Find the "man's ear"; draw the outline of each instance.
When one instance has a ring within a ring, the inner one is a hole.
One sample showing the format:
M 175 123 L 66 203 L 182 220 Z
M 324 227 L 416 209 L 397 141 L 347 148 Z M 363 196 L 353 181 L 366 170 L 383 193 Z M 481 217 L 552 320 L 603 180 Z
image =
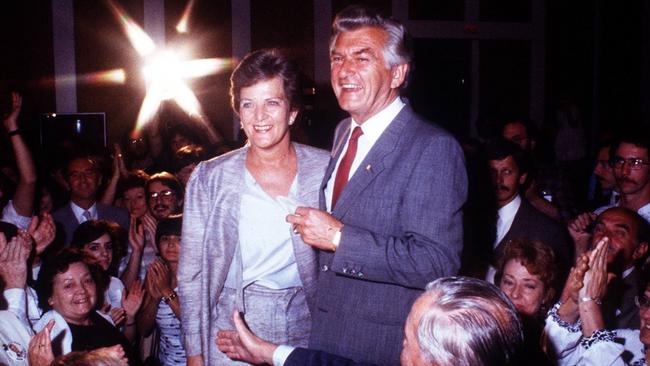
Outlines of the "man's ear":
M 527 173 L 524 173 L 520 175 L 518 183 L 520 184 L 518 185 L 522 185 L 526 182 L 527 178 Z
M 644 257 L 645 257 L 646 254 L 648 250 L 648 243 L 646 242 L 641 242 L 635 249 L 633 254 L 633 258 L 634 260 L 638 260 Z
M 391 88 L 396 89 L 400 87 L 405 81 L 409 68 L 409 64 L 399 64 L 391 67 Z

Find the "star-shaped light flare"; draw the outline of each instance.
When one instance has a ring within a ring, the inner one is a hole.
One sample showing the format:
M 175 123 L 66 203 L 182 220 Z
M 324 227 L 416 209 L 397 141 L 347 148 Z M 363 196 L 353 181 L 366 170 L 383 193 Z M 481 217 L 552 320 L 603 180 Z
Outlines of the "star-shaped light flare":
M 130 18 L 122 8 L 111 0 L 107 0 L 109 6 L 121 24 L 131 44 L 139 55 L 145 60 L 143 71 L 147 91 L 138 115 L 136 126 L 136 131 L 140 131 L 156 114 L 162 102 L 166 100 L 174 100 L 182 110 L 205 126 L 212 140 L 216 140 L 216 134 L 206 119 L 199 102 L 191 88 L 187 85 L 186 80 L 197 78 L 217 73 L 232 68 L 232 60 L 217 58 L 185 60 L 180 52 L 170 49 L 158 50 L 152 38 L 136 23 Z M 177 27 L 179 32 L 187 33 L 188 19 L 195 0 L 190 0 Z

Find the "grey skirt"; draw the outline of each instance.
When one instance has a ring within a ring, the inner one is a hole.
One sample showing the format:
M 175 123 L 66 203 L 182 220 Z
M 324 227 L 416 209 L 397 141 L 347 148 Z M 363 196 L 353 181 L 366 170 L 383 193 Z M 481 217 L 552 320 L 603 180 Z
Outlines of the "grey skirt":
M 254 334 L 261 338 L 276 344 L 282 344 L 307 348 L 311 326 L 311 318 L 304 291 L 302 287 L 296 287 L 278 290 L 268 288 L 254 283 L 244 288 L 244 306 L 245 310 L 244 319 Z M 216 323 L 219 330 L 235 330 L 232 315 L 236 308 L 237 290 L 230 288 L 224 287 L 217 305 L 217 319 Z M 246 363 L 232 361 L 223 354 L 217 350 L 210 361 L 210 365 L 245 365 Z

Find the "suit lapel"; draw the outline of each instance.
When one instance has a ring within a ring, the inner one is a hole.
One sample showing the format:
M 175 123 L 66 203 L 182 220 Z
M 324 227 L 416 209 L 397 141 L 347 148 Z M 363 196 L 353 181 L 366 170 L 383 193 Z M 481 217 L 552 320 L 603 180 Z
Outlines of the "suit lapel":
M 339 198 L 333 213 L 336 217 L 343 217 L 348 210 L 353 206 L 355 198 L 385 169 L 385 162 L 389 159 L 391 154 L 399 143 L 408 121 L 412 114 L 410 107 L 406 105 L 384 131 L 354 173 L 343 190 Z

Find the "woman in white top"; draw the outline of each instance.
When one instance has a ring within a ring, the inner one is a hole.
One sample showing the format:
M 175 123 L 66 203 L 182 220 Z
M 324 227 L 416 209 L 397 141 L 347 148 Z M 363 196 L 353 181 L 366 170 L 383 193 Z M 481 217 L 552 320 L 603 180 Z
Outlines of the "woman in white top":
M 181 241 L 182 215 L 174 215 L 160 221 L 157 226 L 155 240 L 161 257 L 152 262 L 147 269 L 147 273 L 145 282 L 146 294 L 142 308 L 137 320 L 139 332 L 144 336 L 148 336 L 153 331 L 154 325 L 158 327 L 160 334 L 158 357 L 161 365 L 170 366 L 184 366 L 186 362 L 185 352 L 181 338 L 180 311 L 180 302 L 176 292 L 178 265 Z
M 245 312 L 246 323 L 260 336 L 278 343 L 307 346 L 311 324 L 310 306 L 314 306 L 317 269 L 316 252 L 305 244 L 286 221 L 286 216 L 295 212 L 296 205 L 318 207 L 318 191 L 330 156 L 325 151 L 291 142 L 290 129 L 297 120 L 301 98 L 300 70 L 277 50 L 254 51 L 242 60 L 231 76 L 231 101 L 248 141 L 245 147 L 199 164 L 188 181 L 185 198 L 181 253 L 178 277 L 182 311 L 182 324 L 189 365 L 231 364 L 231 360 L 216 348 L 215 335 L 220 330 L 234 329 L 232 314 L 236 311 Z

